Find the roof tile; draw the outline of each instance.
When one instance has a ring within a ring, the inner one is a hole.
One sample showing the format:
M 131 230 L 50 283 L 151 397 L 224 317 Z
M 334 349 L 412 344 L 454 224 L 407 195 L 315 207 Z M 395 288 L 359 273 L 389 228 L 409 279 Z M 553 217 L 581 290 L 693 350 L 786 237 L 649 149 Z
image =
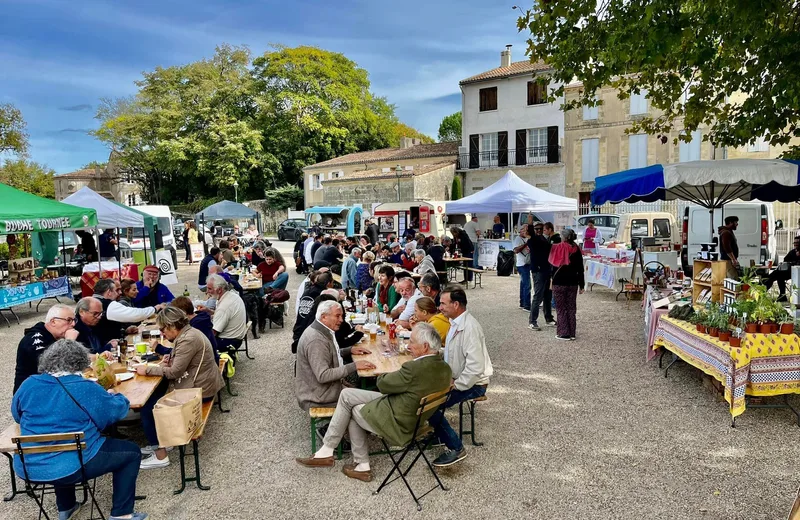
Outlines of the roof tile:
M 499 67 L 473 76 L 460 81 L 460 85 L 496 79 L 503 79 L 514 76 L 534 73 L 551 69 L 552 68 L 541 60 L 533 64 L 529 60 L 513 62 L 509 67 Z
M 304 169 L 320 168 L 353 164 L 368 164 L 374 162 L 409 160 L 418 158 L 451 156 L 455 159 L 458 154 L 459 142 L 447 142 L 443 143 L 420 144 L 406 148 L 390 148 L 360 152 L 345 155 L 304 167 Z

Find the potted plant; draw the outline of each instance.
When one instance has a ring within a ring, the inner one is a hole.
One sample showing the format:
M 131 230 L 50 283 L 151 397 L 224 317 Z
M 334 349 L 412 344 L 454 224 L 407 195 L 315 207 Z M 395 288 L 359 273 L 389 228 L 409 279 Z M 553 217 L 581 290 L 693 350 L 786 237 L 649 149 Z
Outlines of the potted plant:
M 730 327 L 731 327 L 728 321 L 728 315 L 724 313 L 720 313 L 719 320 L 718 319 L 719 337 L 720 341 L 727 342 L 729 341 L 731 336 Z
M 709 312 L 705 324 L 707 328 L 707 332 L 710 336 L 714 337 L 718 337 L 719 333 L 719 318 L 720 312 L 719 308 L 717 304 L 712 304 L 709 309 Z
M 743 269 L 743 273 L 740 278 L 741 284 L 741 288 L 743 292 L 748 292 L 752 286 L 761 281 L 757 273 L 757 268 L 753 267 L 747 267 Z
M 729 340 L 729 343 L 731 347 L 740 347 L 741 345 L 741 337 L 738 336 L 734 334 L 733 336 L 732 334 Z
M 707 317 L 707 313 L 703 310 L 701 310 L 694 313 L 689 319 L 690 323 L 696 324 L 696 330 L 699 332 L 706 333 L 705 321 Z
M 749 333 L 755 333 L 757 330 L 757 326 L 752 317 L 756 306 L 756 301 L 749 299 L 739 299 L 732 305 L 737 316 L 741 317 L 739 324 L 742 329 Z

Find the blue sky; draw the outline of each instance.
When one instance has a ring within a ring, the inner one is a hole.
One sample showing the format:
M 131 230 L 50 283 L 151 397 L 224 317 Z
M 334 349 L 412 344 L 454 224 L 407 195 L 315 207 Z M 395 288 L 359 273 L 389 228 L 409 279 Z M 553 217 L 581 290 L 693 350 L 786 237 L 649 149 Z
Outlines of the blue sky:
M 47 164 L 59 173 L 71 172 L 91 160 L 106 161 L 108 148 L 85 133 L 98 125 L 94 117 L 99 98 L 132 95 L 136 90 L 134 83 L 143 71 L 190 62 L 213 54 L 214 47 L 221 43 L 249 46 L 255 56 L 265 52 L 273 42 L 290 46 L 311 45 L 343 53 L 369 72 L 373 91 L 395 104 L 400 119 L 435 138 L 441 117 L 461 109 L 459 80 L 499 65 L 499 54 L 506 44 L 513 44 L 513 61 L 524 59 L 525 39 L 516 29 L 515 1 L 447 0 L 393 2 L 381 0 L 261 0 L 220 1 L 216 0 L 117 0 L 2 0 L 3 12 L 0 29 L 0 103 L 12 103 L 22 110 L 30 133 L 31 159 Z

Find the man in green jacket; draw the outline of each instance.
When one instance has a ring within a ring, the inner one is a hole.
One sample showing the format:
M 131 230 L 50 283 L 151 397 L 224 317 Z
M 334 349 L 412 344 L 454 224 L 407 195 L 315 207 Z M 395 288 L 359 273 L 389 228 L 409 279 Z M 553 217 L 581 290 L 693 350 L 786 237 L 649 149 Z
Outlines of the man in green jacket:
M 354 463 L 345 465 L 342 472 L 349 477 L 369 483 L 373 477 L 369 463 L 367 437 L 369 432 L 377 434 L 394 446 L 403 446 L 410 442 L 418 419 L 417 412 L 421 399 L 427 395 L 447 389 L 452 381 L 452 373 L 448 364 L 440 357 L 441 339 L 435 329 L 427 323 L 417 323 L 414 328 L 409 343 L 409 350 L 414 359 L 404 364 L 398 371 L 380 376 L 377 381 L 378 392 L 347 388 L 340 393 L 335 412 L 323 441 L 323 446 L 312 457 L 295 459 L 299 464 L 310 467 L 329 467 L 334 465 L 333 454 L 345 432 L 349 431 Z M 435 410 L 431 410 L 420 417 L 420 424 L 424 425 Z

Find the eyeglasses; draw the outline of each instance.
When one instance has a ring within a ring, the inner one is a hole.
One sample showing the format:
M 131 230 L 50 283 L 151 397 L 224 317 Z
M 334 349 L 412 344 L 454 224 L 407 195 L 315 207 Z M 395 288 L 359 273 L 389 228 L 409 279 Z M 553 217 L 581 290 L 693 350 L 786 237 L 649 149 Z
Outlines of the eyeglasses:
M 98 318 L 102 317 L 103 314 L 102 311 L 100 312 L 84 311 L 80 311 L 83 312 L 85 312 L 90 315 L 95 317 Z M 75 321 L 74 318 L 73 321 Z
M 53 320 L 60 320 L 64 321 L 68 323 L 75 323 L 76 321 L 77 320 L 73 317 L 64 318 L 60 317 L 54 317 Z

